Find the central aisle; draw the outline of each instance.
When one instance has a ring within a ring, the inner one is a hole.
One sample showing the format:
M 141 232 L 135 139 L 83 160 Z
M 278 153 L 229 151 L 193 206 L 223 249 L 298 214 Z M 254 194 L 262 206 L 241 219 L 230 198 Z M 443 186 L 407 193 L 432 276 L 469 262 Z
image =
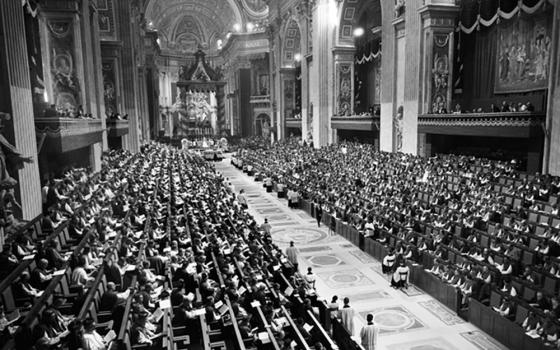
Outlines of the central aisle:
M 391 288 L 386 278 L 381 274 L 381 264 L 373 258 L 345 239 L 337 235 L 330 234 L 326 226 L 317 227 L 316 220 L 302 210 L 288 208 L 286 199 L 279 199 L 275 192 L 267 193 L 261 184 L 231 165 L 229 158 L 216 164 L 216 168 L 234 184 L 236 194 L 243 188 L 246 192 L 250 211 L 260 225 L 266 217 L 272 226 L 272 235 L 275 242 L 283 249 L 293 240 L 299 251 L 299 261 L 300 271 L 307 271 L 307 267 L 312 267 L 317 276 L 316 289 L 321 299 L 330 300 L 333 295 L 337 295 L 341 304 L 344 297 L 350 297 L 350 304 L 356 312 L 354 336 L 358 335 L 368 313 L 374 314 L 374 322 L 379 328 L 378 350 L 501 350 L 505 348 L 473 325 L 464 321 L 429 295 L 413 287 L 409 288 L 408 294 Z

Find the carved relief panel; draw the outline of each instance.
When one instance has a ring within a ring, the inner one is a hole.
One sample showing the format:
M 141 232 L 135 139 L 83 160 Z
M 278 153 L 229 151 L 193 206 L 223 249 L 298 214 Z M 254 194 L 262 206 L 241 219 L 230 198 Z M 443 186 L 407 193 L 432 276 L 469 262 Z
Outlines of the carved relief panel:
M 352 98 L 353 94 L 352 90 L 353 82 L 352 84 L 353 68 L 353 63 L 339 63 L 336 67 L 336 86 L 337 90 L 336 95 L 337 100 L 336 103 L 336 114 L 342 116 L 347 116 L 353 114 Z
M 119 113 L 119 110 L 117 102 L 117 95 L 118 87 L 116 67 L 116 60 L 112 59 L 110 60 L 103 60 L 102 70 L 103 76 L 104 98 L 106 114 L 109 117 L 114 114 Z
M 448 111 L 450 88 L 449 80 L 450 76 L 450 56 L 449 52 L 450 48 L 451 34 L 445 33 L 435 33 L 433 36 L 433 55 L 431 73 L 431 104 L 430 111 L 433 113 L 443 113 Z
M 58 111 L 71 114 L 77 111 L 78 107 L 82 104 L 82 89 L 81 85 L 80 72 L 83 68 L 81 58 L 75 53 L 82 51 L 77 49 L 76 45 L 79 45 L 80 40 L 78 28 L 80 27 L 75 22 L 74 18 L 47 18 L 42 29 L 42 49 L 45 59 L 43 63 L 47 78 L 46 85 L 49 96 L 50 102 L 55 105 Z

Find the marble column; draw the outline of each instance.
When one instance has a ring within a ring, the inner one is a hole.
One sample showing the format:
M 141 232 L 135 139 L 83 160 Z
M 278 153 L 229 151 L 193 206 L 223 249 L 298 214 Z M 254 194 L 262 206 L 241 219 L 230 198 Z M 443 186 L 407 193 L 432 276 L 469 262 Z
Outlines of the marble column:
M 289 137 L 288 132 L 287 134 L 286 119 L 288 116 L 288 110 L 292 110 L 292 114 L 295 106 L 295 93 L 296 73 L 295 68 L 280 68 L 280 93 L 279 106 L 280 112 L 279 112 L 281 123 L 281 130 L 279 130 L 279 134 L 282 135 L 282 138 Z M 286 99 L 288 94 L 291 94 L 291 100 Z M 288 91 L 289 88 L 292 91 Z M 293 115 L 289 115 L 291 118 Z
M 302 140 L 306 140 L 311 129 L 309 125 L 310 118 L 309 117 L 310 93 L 309 70 L 312 57 L 310 50 L 309 52 L 310 44 L 309 40 L 310 38 L 310 33 L 308 16 L 311 14 L 308 3 L 299 7 L 298 18 L 298 22 L 300 30 L 301 39 L 300 43 L 301 63 L 301 116 Z
M 90 148 L 90 164 L 93 171 L 99 171 L 101 168 L 101 156 L 104 145 L 103 138 L 106 146 L 106 124 L 104 112 L 101 107 L 100 94 L 102 90 L 99 83 L 100 61 L 100 52 L 95 50 L 99 43 L 99 35 L 95 3 L 91 0 L 81 2 L 81 17 L 82 51 L 84 67 L 84 76 L 89 78 L 84 80 L 84 88 L 85 92 L 83 105 L 85 112 L 89 112 L 96 118 L 100 118 L 102 122 L 102 128 L 104 129 L 102 142 L 94 144 Z
M 393 22 L 394 30 L 394 43 L 395 48 L 393 65 L 394 69 L 393 82 L 393 97 L 390 111 L 381 111 L 382 116 L 381 123 L 383 127 L 390 127 L 392 144 L 386 150 L 394 152 L 400 152 L 404 151 L 403 147 L 404 143 L 404 112 L 403 114 L 405 100 L 406 70 L 407 61 L 406 52 L 407 39 L 406 36 L 406 20 L 402 17 L 397 19 Z M 412 64 L 418 64 L 415 62 Z
M 551 50 L 550 77 L 548 93 L 547 119 L 546 126 L 546 134 L 544 151 L 543 172 L 553 174 L 551 175 L 560 176 L 560 59 L 559 55 L 560 51 L 560 4 L 554 5 L 553 37 Z
M 139 98 L 139 103 L 141 123 L 141 130 L 143 138 L 142 139 L 144 143 L 150 140 L 150 127 L 149 120 L 150 112 L 148 102 L 149 95 L 147 90 L 147 70 L 144 65 L 138 69 Z
M 394 109 L 395 81 L 396 81 L 395 70 L 396 37 L 395 28 L 393 23 L 394 1 L 380 1 L 382 9 L 382 44 L 383 42 L 381 61 L 381 94 L 380 92 L 381 105 L 379 150 L 389 152 L 393 151 L 393 121 Z
M 133 35 L 137 34 L 132 32 L 132 23 L 135 19 L 131 10 L 132 3 L 129 1 L 120 0 L 116 2 L 117 21 L 121 24 L 119 27 L 119 39 L 122 41 L 121 60 L 122 83 L 123 89 L 122 101 L 123 109 L 120 114 L 128 114 L 129 126 L 129 133 L 126 138 L 127 142 L 126 149 L 134 153 L 138 152 L 140 147 L 140 133 L 138 119 L 139 117 L 137 103 L 138 87 L 137 63 L 133 41 Z
M 281 140 L 284 136 L 284 121 L 283 93 L 283 79 L 281 71 L 281 61 L 282 63 L 281 55 L 282 39 L 279 34 L 279 32 L 277 32 L 273 40 L 271 59 L 272 59 L 274 69 L 271 77 L 272 81 L 273 94 L 272 105 L 273 113 L 272 117 L 273 121 L 272 125 L 276 125 L 276 133 L 275 131 L 276 140 Z
M 4 39 L 4 46 L 0 50 L 0 55 L 5 55 L 6 69 L 9 82 L 9 91 L 3 91 L 2 93 L 9 95 L 11 103 L 11 113 L 12 117 L 11 124 L 13 131 L 13 140 L 9 139 L 24 156 L 30 156 L 34 159 L 32 163 L 27 163 L 15 174 L 10 174 L 18 179 L 17 195 L 22 207 L 22 218 L 28 220 L 33 218 L 40 214 L 42 209 L 36 138 L 34 120 L 28 58 L 26 46 L 25 25 L 21 0 L 1 0 L 0 5 L 0 12 L 2 28 Z
M 313 67 L 310 71 L 311 100 L 313 104 L 313 141 L 315 147 L 320 147 L 328 144 L 332 142 L 333 136 L 331 130 L 331 117 L 334 113 L 334 68 L 332 47 L 334 47 L 334 37 L 333 33 L 338 17 L 340 2 L 333 0 L 317 0 L 313 9 Z
M 215 130 L 214 129 L 215 134 L 221 136 L 223 128 L 227 128 L 226 122 L 225 97 L 225 86 L 220 84 L 217 88 L 216 95 L 215 97 L 217 101 L 217 126 Z
M 336 74 L 335 78 L 334 95 L 335 106 L 334 107 L 334 115 L 341 116 L 347 116 L 354 115 L 354 64 L 355 46 L 350 47 L 337 47 L 333 49 L 335 69 Z
M 96 7 L 91 7 L 91 19 L 93 54 L 93 63 L 94 69 L 93 76 L 95 76 L 95 86 L 98 108 L 98 116 L 102 121 L 102 127 L 104 131 L 102 135 L 102 149 L 103 151 L 108 149 L 108 144 L 106 124 L 106 115 L 104 99 L 104 92 L 102 68 L 101 41 L 99 31 L 99 26 L 98 13 Z
M 451 102 L 452 97 L 455 30 L 459 7 L 454 5 L 454 0 L 447 3 L 427 4 L 419 9 L 422 25 L 421 40 L 417 40 L 423 43 L 417 67 L 419 71 L 420 83 L 415 86 L 420 88 L 415 95 L 417 98 L 413 100 L 411 104 L 405 104 L 405 117 L 409 118 L 409 133 L 417 135 L 417 118 L 418 114 L 432 113 L 443 106 L 448 111 L 452 110 Z M 422 135 L 417 145 L 409 144 L 408 150 L 412 152 L 416 148 L 420 155 L 430 156 L 429 138 Z M 407 115 L 407 108 L 416 108 L 416 119 L 411 114 Z M 414 71 L 415 75 L 418 76 L 418 71 Z
M 84 86 L 85 94 L 83 103 L 84 111 L 92 113 L 96 117 L 100 117 L 98 108 L 96 91 L 97 85 L 95 80 L 94 55 L 92 39 L 91 35 L 93 28 L 90 19 L 90 10 L 89 1 L 82 1 L 80 10 L 81 14 L 81 36 L 82 48 L 81 55 L 83 56 L 84 74 L 89 79 L 84 79 Z

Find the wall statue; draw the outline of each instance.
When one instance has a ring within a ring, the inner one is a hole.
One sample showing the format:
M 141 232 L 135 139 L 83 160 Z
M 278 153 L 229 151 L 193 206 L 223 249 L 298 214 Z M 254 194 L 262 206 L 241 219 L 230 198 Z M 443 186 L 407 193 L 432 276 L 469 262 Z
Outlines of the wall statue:
M 2 133 L 3 126 L 3 122 L 11 119 L 10 115 L 5 113 L 0 113 L 0 210 L 1 220 L 6 215 L 5 210 L 11 207 L 16 207 L 21 211 L 21 205 L 16 200 L 14 194 L 14 189 L 18 182 L 10 175 L 9 171 L 14 171 L 22 167 L 23 163 L 28 163 L 32 162 L 32 158 L 22 156 L 15 146 L 9 143 Z
M 404 15 L 406 8 L 406 1 L 404 0 L 395 0 L 394 14 L 395 18 L 398 18 Z
M 404 111 L 403 106 L 399 106 L 397 110 L 397 112 L 393 119 L 394 142 L 394 151 L 399 153 L 402 149 L 403 127 L 403 115 Z

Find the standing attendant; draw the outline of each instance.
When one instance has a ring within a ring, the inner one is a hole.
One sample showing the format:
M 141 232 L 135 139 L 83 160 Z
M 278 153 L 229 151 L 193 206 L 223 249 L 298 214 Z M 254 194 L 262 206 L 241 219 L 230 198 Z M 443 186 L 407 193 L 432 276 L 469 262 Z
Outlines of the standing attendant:
M 267 218 L 265 218 L 264 222 L 261 226 L 262 230 L 268 235 L 272 234 L 271 233 L 271 228 L 272 228 Z
M 382 272 L 388 276 L 392 274 L 393 272 L 393 267 L 395 263 L 396 257 L 394 253 L 393 249 L 390 249 L 387 255 L 383 258 L 382 265 Z
M 248 207 L 247 201 L 245 197 L 245 191 L 242 189 L 238 195 L 237 198 L 237 200 L 239 203 L 243 208 L 243 209 L 247 209 Z
M 408 265 L 407 267 L 404 260 L 400 262 L 400 266 L 398 267 L 397 268 L 393 274 L 391 282 L 392 287 L 396 289 L 407 288 L 408 288 L 409 277 L 409 273 L 410 271 Z
M 290 261 L 294 267 L 294 271 L 298 271 L 298 263 L 297 252 L 297 248 L 295 248 L 293 240 L 292 242 L 291 240 L 290 245 L 286 250 L 286 253 L 288 261 Z
M 305 281 L 314 289 L 315 289 L 315 285 L 316 277 L 314 273 L 312 272 L 312 268 L 310 267 L 308 267 L 308 271 L 306 275 L 304 277 Z
M 354 310 L 349 304 L 349 298 L 345 296 L 344 301 L 344 305 L 342 309 L 340 311 L 340 319 L 341 317 L 342 324 L 349 333 L 351 337 L 353 335 L 354 323 Z
M 321 219 L 322 221 L 322 216 L 323 212 L 322 207 L 320 202 L 319 201 L 316 205 L 315 211 L 318 227 L 320 227 Z
M 361 344 L 365 350 L 374 350 L 376 346 L 378 330 L 373 323 L 373 315 L 368 313 L 367 318 L 367 324 L 362 328 L 360 332 Z

